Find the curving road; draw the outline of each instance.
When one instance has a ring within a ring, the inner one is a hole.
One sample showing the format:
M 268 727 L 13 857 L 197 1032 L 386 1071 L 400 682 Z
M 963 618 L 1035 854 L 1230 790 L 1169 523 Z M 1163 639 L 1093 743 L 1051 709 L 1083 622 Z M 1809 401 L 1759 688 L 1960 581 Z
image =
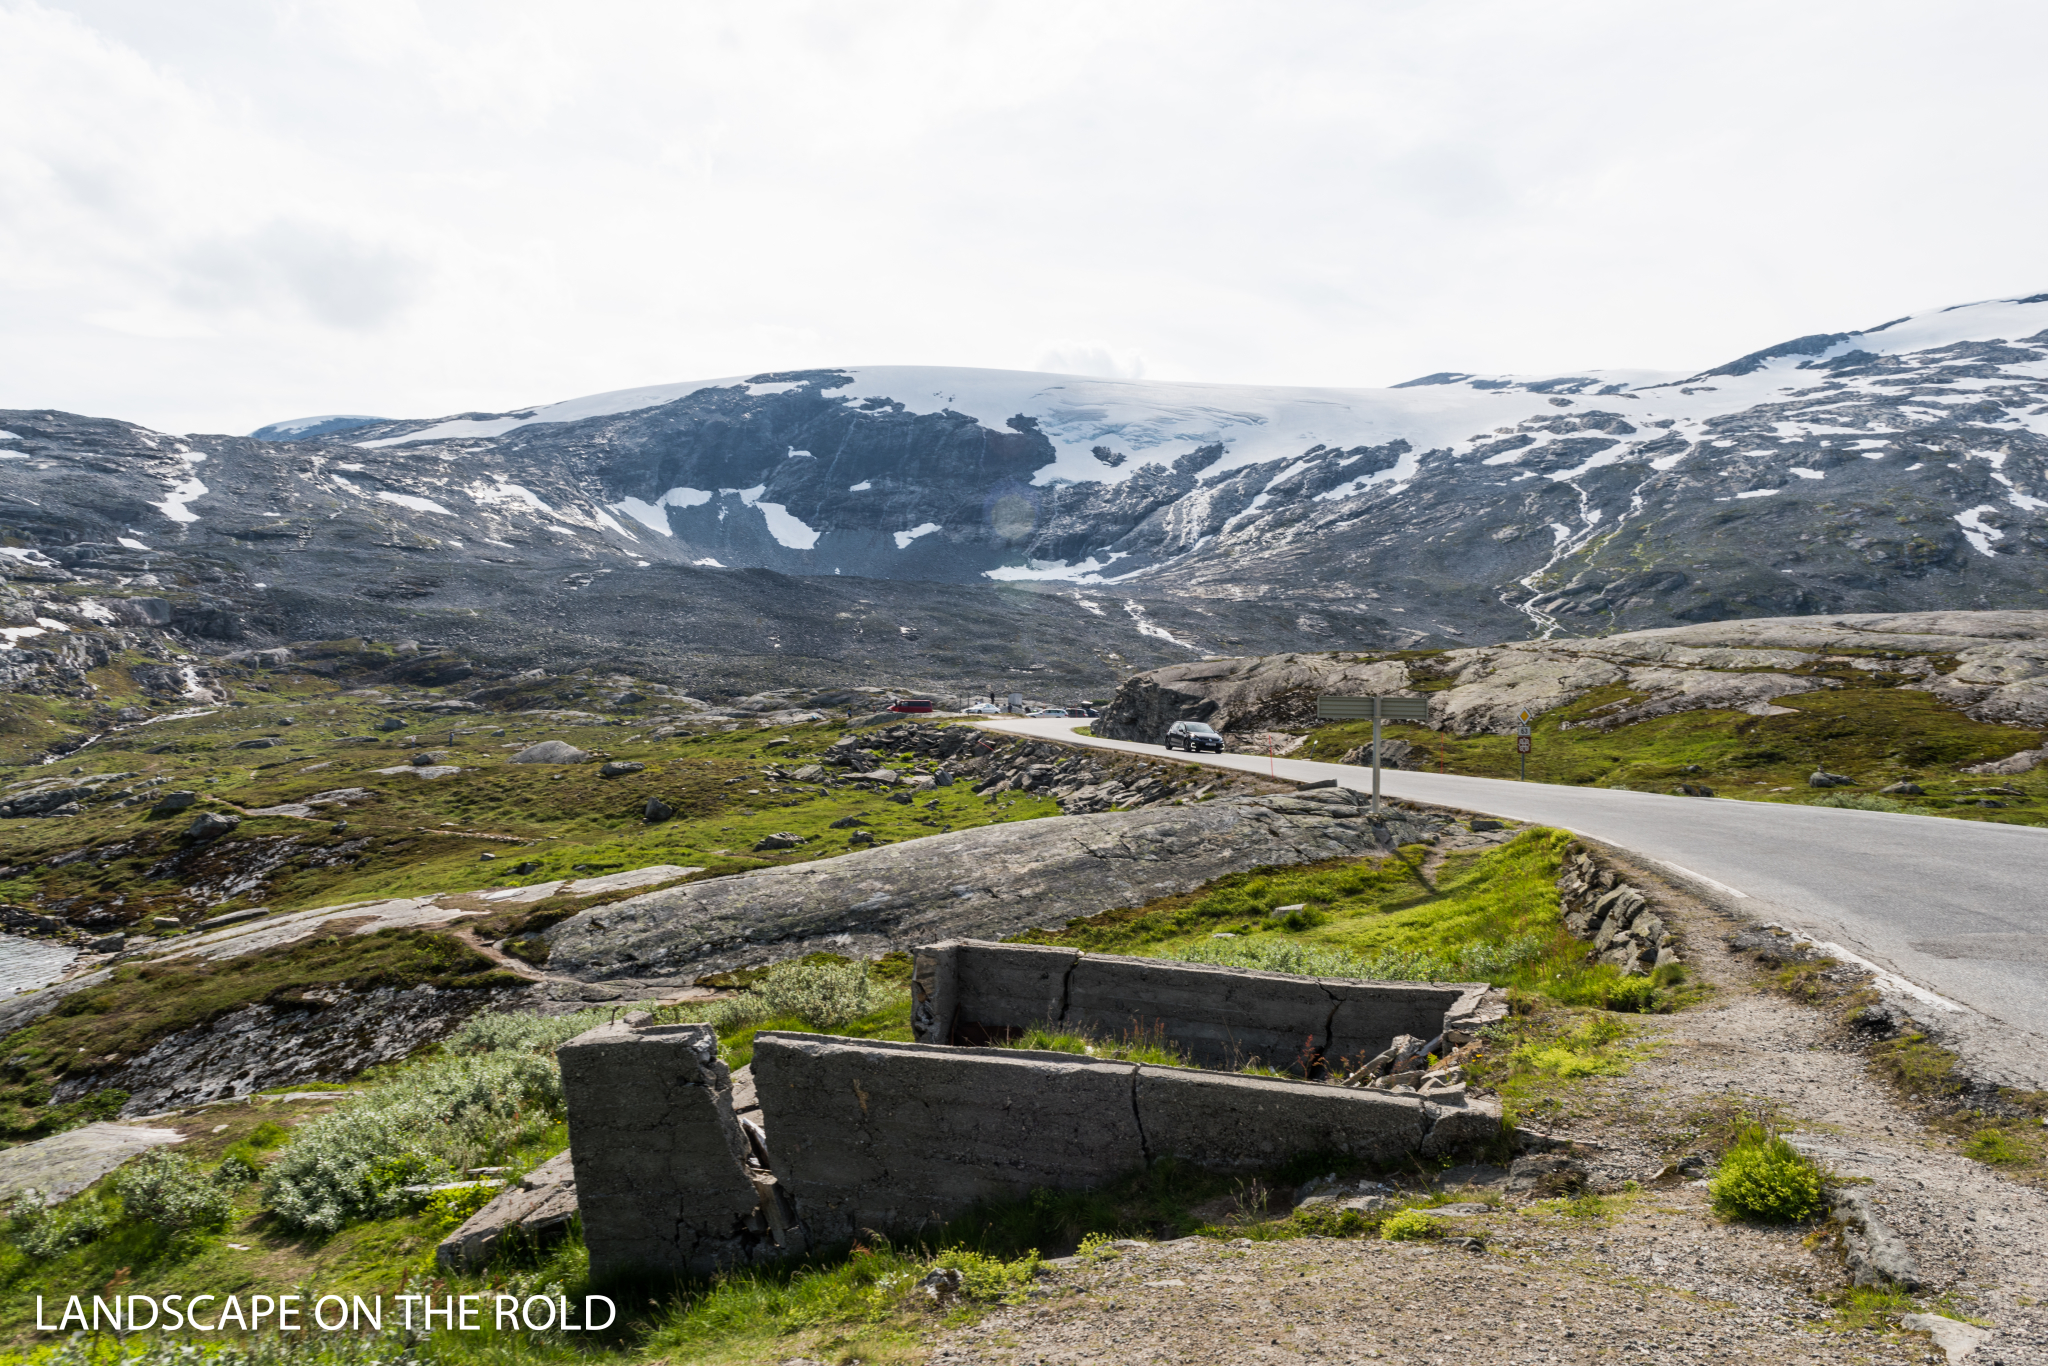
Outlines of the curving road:
M 1381 777 L 1385 795 L 1568 829 L 1657 862 L 1740 909 L 1839 948 L 1903 979 L 1896 984 L 1938 1011 L 1945 1006 L 1972 1059 L 2000 1081 L 2039 1088 L 2048 1076 L 2048 830 L 1811 806 L 1682 797 L 1390 770 Z M 1201 756 L 1196 762 L 1304 781 L 1332 778 L 1348 788 L 1370 790 L 1371 771 L 1346 765 L 1231 754 Z M 1160 747 L 1073 735 L 1086 720 L 986 721 L 991 729 L 1094 747 L 1162 755 Z

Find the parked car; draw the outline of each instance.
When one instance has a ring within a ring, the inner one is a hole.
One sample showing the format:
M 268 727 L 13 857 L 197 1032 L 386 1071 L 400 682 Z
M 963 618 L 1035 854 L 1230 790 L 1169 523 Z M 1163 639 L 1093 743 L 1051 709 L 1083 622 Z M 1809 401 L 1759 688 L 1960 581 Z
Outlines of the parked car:
M 990 715 L 1001 714 L 1002 708 L 992 703 L 983 701 L 975 703 L 963 709 L 966 714 L 979 715 Z
M 1101 714 L 1097 709 L 1083 704 L 1075 704 L 1067 707 L 1066 711 L 1069 716 L 1076 717 L 1097 717 Z
M 1179 748 L 1192 752 L 1209 750 L 1220 753 L 1224 750 L 1223 737 L 1206 723 L 1191 721 L 1176 721 L 1169 727 L 1163 746 L 1169 750 Z
M 935 709 L 934 703 L 930 699 L 914 698 L 906 698 L 893 703 L 887 710 L 900 713 L 932 713 Z
M 1029 713 L 1033 718 L 1063 718 L 1068 716 L 1069 712 L 1063 708 L 1048 708 Z

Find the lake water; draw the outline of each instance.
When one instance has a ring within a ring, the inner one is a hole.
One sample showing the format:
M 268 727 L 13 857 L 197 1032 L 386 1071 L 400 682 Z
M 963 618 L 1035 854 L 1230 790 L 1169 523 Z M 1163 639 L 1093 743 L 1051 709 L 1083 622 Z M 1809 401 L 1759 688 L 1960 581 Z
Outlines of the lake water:
M 73 946 L 0 933 L 0 998 L 55 981 L 78 956 L 79 951 Z

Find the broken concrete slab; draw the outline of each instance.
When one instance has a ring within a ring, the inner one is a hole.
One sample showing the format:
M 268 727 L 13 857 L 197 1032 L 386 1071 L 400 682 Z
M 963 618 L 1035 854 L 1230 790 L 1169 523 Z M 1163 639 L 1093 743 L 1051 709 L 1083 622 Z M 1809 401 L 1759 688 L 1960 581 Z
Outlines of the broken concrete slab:
M 761 1262 L 796 1249 L 763 1211 L 764 1195 L 748 1171 L 749 1144 L 732 1110 L 729 1071 L 718 1055 L 716 1031 L 704 1024 L 635 1027 L 620 1021 L 581 1034 L 558 1050 L 569 1125 L 574 1176 L 594 1276 L 637 1270 L 708 1276 L 725 1269 Z
M 571 1151 L 565 1151 L 547 1160 L 464 1222 L 436 1247 L 437 1264 L 445 1271 L 459 1273 L 479 1271 L 508 1237 L 521 1237 L 536 1241 L 564 1233 L 579 1209 Z
M 1274 1068 L 1313 1071 L 1323 1064 L 1360 1066 L 1400 1034 L 1431 1041 L 1451 1029 L 1474 1029 L 1505 1013 L 1486 983 L 1370 982 L 976 940 L 953 940 L 916 949 L 912 979 L 913 1029 L 920 1042 L 977 1044 L 1037 1026 L 1058 1026 L 1112 1039 L 1135 1033 L 1180 1048 L 1198 1065 L 1235 1069 L 1256 1059 Z
M 1387 1162 L 1416 1151 L 1429 1134 L 1431 1119 L 1418 1099 L 1290 1080 L 1144 1065 L 1138 1070 L 1136 1104 L 1150 1158 L 1172 1156 L 1210 1170 L 1247 1171 L 1270 1169 L 1304 1153 L 1340 1154 L 1366 1161 Z
M 65 1201 L 141 1152 L 185 1141 L 185 1135 L 176 1130 L 99 1122 L 0 1152 L 0 1205 L 15 1200 L 28 1190 L 34 1190 L 45 1205 Z

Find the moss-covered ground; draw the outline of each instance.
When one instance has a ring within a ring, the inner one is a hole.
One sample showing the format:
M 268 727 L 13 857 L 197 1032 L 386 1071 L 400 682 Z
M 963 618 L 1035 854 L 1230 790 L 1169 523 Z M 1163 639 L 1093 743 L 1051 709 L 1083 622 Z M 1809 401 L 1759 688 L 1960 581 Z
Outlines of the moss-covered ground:
M 1962 769 L 2048 743 L 2048 733 L 1973 720 L 1928 692 L 1905 689 L 1907 677 L 1830 665 L 1794 671 L 1822 676 L 1833 687 L 1779 699 L 1788 714 L 1761 716 L 1726 710 L 1693 711 L 1601 729 L 1602 710 L 1641 700 L 1644 694 L 1619 685 L 1594 690 L 1532 722 L 1532 752 L 1526 757 L 1528 781 L 1662 792 L 1687 784 L 1708 786 L 1719 797 L 1802 803 L 1819 801 L 1964 819 L 2030 825 L 2048 824 L 2048 767 L 2015 778 L 1965 774 Z M 1498 778 L 1516 778 L 1523 772 L 1513 735 L 1458 736 L 1407 723 L 1387 723 L 1382 734 L 1414 746 L 1408 768 Z M 1370 741 L 1370 722 L 1332 724 L 1314 729 L 1292 757 L 1333 761 Z M 1849 777 L 1853 786 L 1816 791 L 1807 780 L 1817 769 Z M 1926 795 L 1880 794 L 1880 789 L 1902 781 L 1920 784 Z
M 811 762 L 845 731 L 833 723 L 659 736 L 633 716 L 550 719 L 529 714 L 422 715 L 404 704 L 435 701 L 432 690 L 365 699 L 310 679 L 296 690 L 286 674 L 262 701 L 128 730 L 54 764 L 0 769 L 0 786 L 118 772 L 77 817 L 0 822 L 0 900 L 94 928 L 150 933 L 159 915 L 185 921 L 255 905 L 291 910 L 365 899 L 510 886 L 665 863 L 704 868 L 708 876 L 826 856 L 853 848 L 855 828 L 831 828 L 848 816 L 881 843 L 992 822 L 1058 814 L 1052 801 L 1019 793 L 983 800 L 963 785 L 923 793 L 913 805 L 889 802 L 887 795 L 777 777 Z M 373 794 L 339 808 L 315 808 L 315 818 L 246 815 L 232 834 L 201 845 L 183 835 L 197 811 L 244 813 L 352 787 Z M 508 763 L 521 748 L 544 739 L 562 740 L 594 755 L 596 762 L 568 765 Z M 154 796 L 177 789 L 200 793 L 199 806 L 169 815 L 152 815 Z M 411 759 L 424 752 L 461 772 L 432 779 L 414 777 Z M 785 851 L 755 851 L 764 835 L 793 832 L 806 843 Z M 611 779 L 599 777 L 600 760 L 642 762 L 643 771 Z M 648 799 L 657 797 L 676 814 L 656 823 L 644 819 Z M 240 749 L 242 743 L 267 738 L 275 747 Z M 120 807 L 122 792 L 143 800 Z

